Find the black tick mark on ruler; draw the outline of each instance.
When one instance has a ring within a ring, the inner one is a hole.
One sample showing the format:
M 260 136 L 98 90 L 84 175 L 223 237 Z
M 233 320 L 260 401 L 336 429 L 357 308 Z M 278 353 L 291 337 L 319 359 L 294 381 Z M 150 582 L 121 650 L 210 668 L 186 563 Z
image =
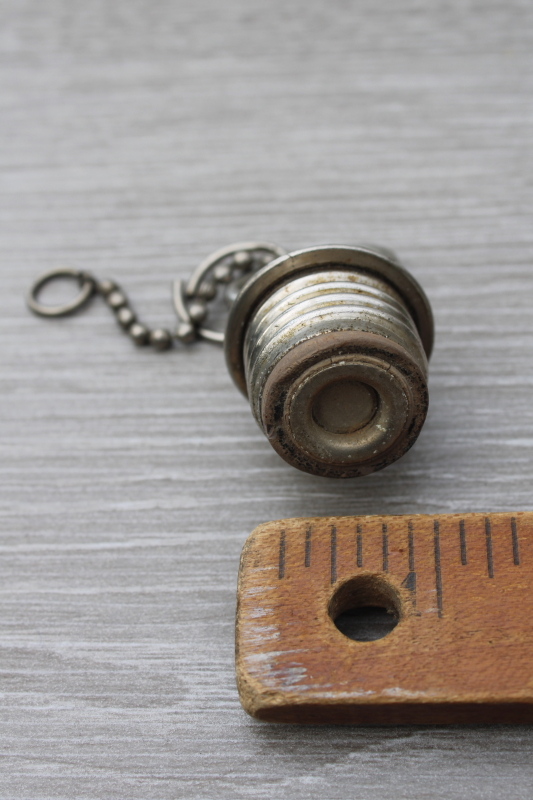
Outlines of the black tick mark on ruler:
M 382 568 L 383 572 L 387 572 L 389 563 L 388 542 L 387 525 L 383 523 L 382 530 Z
M 362 568 L 363 564 L 362 541 L 362 526 L 357 524 L 356 554 L 356 563 L 358 568 Z
M 492 546 L 492 534 L 491 523 L 489 518 L 485 518 L 485 533 L 486 543 L 487 563 L 487 567 L 489 579 L 494 577 L 493 553 Z
M 305 541 L 305 547 L 304 564 L 306 568 L 309 568 L 311 564 L 311 527 L 306 528 Z
M 278 576 L 279 574 L 279 579 L 283 579 L 285 574 L 285 531 L 280 531 L 279 552 L 279 569 Z
M 440 529 L 439 520 L 434 520 L 434 551 L 435 571 L 435 575 L 437 599 L 438 614 L 439 618 L 442 618 L 443 608 L 442 585 L 441 566 L 440 541 Z
M 460 520 L 459 527 L 460 550 L 461 562 L 463 566 L 467 565 L 467 554 L 466 539 L 465 524 L 464 520 Z
M 412 594 L 412 598 L 413 606 L 416 607 L 416 575 L 415 568 L 414 545 L 414 538 L 412 522 L 408 522 L 408 550 L 409 572 L 407 576 L 402 583 L 402 587 L 408 589 Z
M 511 519 L 512 544 L 513 550 L 513 559 L 515 567 L 520 565 L 519 543 L 518 538 L 516 517 Z

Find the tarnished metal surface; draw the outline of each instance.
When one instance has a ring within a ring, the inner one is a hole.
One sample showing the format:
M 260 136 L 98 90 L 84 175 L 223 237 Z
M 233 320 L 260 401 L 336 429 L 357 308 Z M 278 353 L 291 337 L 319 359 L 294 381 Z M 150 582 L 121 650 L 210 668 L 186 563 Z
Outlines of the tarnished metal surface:
M 226 351 L 230 368 L 241 388 L 243 379 L 254 417 L 277 452 L 290 463 L 307 472 L 335 477 L 355 477 L 380 469 L 400 457 L 415 442 L 427 412 L 427 357 L 432 345 L 432 317 L 427 300 L 414 280 L 389 257 L 357 248 L 312 248 L 281 258 L 252 278 L 237 299 L 228 324 Z M 418 309 L 419 325 L 414 322 L 412 309 Z M 368 269 L 373 260 L 379 262 L 379 269 Z M 242 349 L 242 355 L 235 352 L 236 342 Z M 237 367 L 241 357 L 243 369 Z M 424 345 L 419 331 L 424 332 Z

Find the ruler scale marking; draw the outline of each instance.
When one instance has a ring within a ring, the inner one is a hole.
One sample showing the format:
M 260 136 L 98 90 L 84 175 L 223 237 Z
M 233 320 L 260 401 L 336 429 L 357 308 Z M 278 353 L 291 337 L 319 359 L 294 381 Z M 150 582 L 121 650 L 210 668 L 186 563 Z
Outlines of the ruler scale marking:
M 306 528 L 305 541 L 305 545 L 304 564 L 307 569 L 311 566 L 311 526 Z
M 487 570 L 489 578 L 494 578 L 493 546 L 492 543 L 492 528 L 490 520 L 487 516 L 485 519 L 485 533 L 486 543 L 487 565 Z
M 443 611 L 442 580 L 441 567 L 440 536 L 440 525 L 438 520 L 434 520 L 434 551 L 435 573 L 435 579 L 437 599 L 438 617 L 442 619 Z
M 356 563 L 358 568 L 363 568 L 363 546 L 362 531 L 362 527 L 359 523 L 357 526 L 356 553 Z
M 279 545 L 278 568 L 278 576 L 280 580 L 284 578 L 285 574 L 285 550 L 286 546 L 285 541 L 285 531 L 281 530 L 279 538 Z
M 527 557 L 529 542 L 533 542 L 533 511 L 516 514 L 481 514 L 288 520 L 260 525 L 244 549 L 240 568 L 236 639 L 237 678 L 242 704 L 258 719 L 286 722 L 378 724 L 430 723 L 533 723 L 533 618 L 523 613 L 533 592 L 533 566 Z M 337 614 L 367 605 L 390 608 L 391 601 L 400 620 L 394 629 L 378 641 L 352 641 L 332 623 Z
M 414 543 L 414 539 L 413 526 L 411 520 L 408 523 L 408 563 L 409 571 L 407 577 L 402 583 L 402 587 L 407 588 L 412 594 L 413 607 L 416 607 L 416 577 L 415 566 Z
M 466 541 L 465 522 L 462 518 L 459 523 L 460 550 L 461 564 L 466 567 L 467 564 L 467 548 Z
M 388 528 L 386 524 L 383 524 L 382 529 L 382 568 L 383 572 L 388 572 L 389 562 L 388 536 Z
M 513 553 L 513 562 L 515 566 L 520 566 L 520 560 L 519 545 L 517 527 L 517 522 L 515 517 L 511 517 L 511 522 L 512 545 Z

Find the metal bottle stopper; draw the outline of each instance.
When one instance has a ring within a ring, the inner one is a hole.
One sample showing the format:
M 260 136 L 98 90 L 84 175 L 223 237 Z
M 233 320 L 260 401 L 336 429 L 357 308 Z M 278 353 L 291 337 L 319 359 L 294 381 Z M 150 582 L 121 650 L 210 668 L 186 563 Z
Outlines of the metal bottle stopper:
M 148 344 L 157 350 L 169 349 L 175 339 L 186 345 L 198 338 L 225 345 L 227 364 L 235 383 L 249 399 L 253 415 L 274 449 L 289 463 L 306 472 L 331 477 L 357 477 L 379 470 L 401 457 L 415 443 L 425 419 L 428 405 L 427 364 L 433 341 L 433 321 L 430 305 L 422 289 L 390 252 L 379 248 L 321 246 L 286 254 L 278 245 L 262 242 L 246 242 L 219 249 L 200 264 L 187 282 L 178 279 L 173 285 L 173 301 L 179 323 L 173 335 L 169 329 L 152 329 L 139 321 L 126 296 L 113 280 L 99 280 L 92 274 L 64 267 L 41 275 L 32 285 L 27 300 L 30 309 L 41 316 L 56 317 L 75 312 L 95 294 L 100 294 L 116 316 L 117 321 L 138 347 Z M 43 305 L 39 298 L 43 286 L 58 278 L 75 279 L 80 291 L 72 301 L 58 306 Z M 210 302 L 217 299 L 221 287 L 231 307 L 225 334 L 206 325 Z
M 225 349 L 228 368 L 238 388 L 249 399 L 253 415 L 274 449 L 289 463 L 303 471 L 322 476 L 342 478 L 362 476 L 386 467 L 407 452 L 417 439 L 426 417 L 428 406 L 427 370 L 434 332 L 431 306 L 419 284 L 388 251 L 374 248 L 320 246 L 297 251 L 276 259 L 249 278 L 232 305 L 226 330 Z

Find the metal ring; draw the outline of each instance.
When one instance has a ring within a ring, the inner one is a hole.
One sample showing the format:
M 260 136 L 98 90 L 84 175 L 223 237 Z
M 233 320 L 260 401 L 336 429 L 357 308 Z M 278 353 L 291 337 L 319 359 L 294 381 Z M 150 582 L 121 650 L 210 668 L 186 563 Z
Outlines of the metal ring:
M 187 284 L 186 293 L 188 297 L 194 296 L 201 284 L 205 276 L 218 262 L 235 253 L 241 251 L 252 252 L 255 250 L 264 250 L 274 253 L 274 259 L 286 254 L 284 249 L 275 244 L 267 242 L 239 242 L 224 247 L 211 254 L 195 269 Z
M 191 324 L 190 316 L 185 301 L 194 297 L 206 276 L 219 262 L 235 253 L 243 251 L 252 252 L 262 250 L 273 254 L 273 260 L 285 254 L 285 250 L 276 244 L 265 242 L 252 241 L 235 243 L 219 249 L 204 260 L 194 271 L 186 285 L 182 282 L 175 281 L 173 293 L 175 310 L 180 320 Z M 225 344 L 225 333 L 205 326 L 200 326 L 196 328 L 197 337 L 216 344 Z
M 27 300 L 27 304 L 31 311 L 40 316 L 49 317 L 56 317 L 68 315 L 83 306 L 89 299 L 92 295 L 95 289 L 95 280 L 81 271 L 66 267 L 53 270 L 43 274 L 35 282 L 28 293 Z M 62 305 L 52 306 L 41 304 L 38 300 L 38 296 L 43 287 L 48 283 L 59 278 L 75 278 L 78 282 L 81 288 L 79 294 L 71 301 Z
M 213 329 L 204 327 L 200 327 L 197 331 L 198 335 L 200 338 L 215 344 L 219 344 L 223 345 L 225 340 L 225 333 L 213 330 Z

